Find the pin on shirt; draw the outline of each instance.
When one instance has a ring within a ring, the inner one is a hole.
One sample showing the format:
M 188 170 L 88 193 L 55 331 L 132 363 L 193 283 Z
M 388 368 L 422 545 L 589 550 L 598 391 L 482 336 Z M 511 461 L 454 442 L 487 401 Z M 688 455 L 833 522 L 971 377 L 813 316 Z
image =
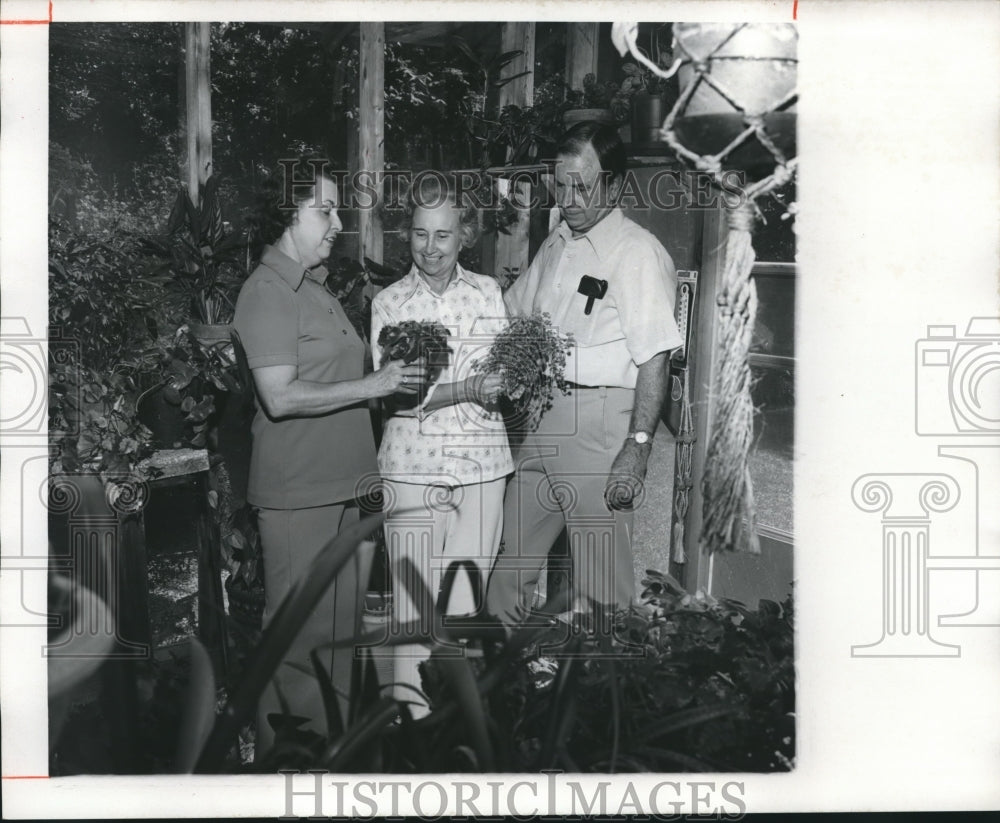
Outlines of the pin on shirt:
M 577 291 L 588 298 L 584 311 L 585 315 L 590 315 L 592 311 L 595 300 L 603 298 L 607 292 L 608 284 L 607 280 L 601 280 L 585 274 L 581 279 Z

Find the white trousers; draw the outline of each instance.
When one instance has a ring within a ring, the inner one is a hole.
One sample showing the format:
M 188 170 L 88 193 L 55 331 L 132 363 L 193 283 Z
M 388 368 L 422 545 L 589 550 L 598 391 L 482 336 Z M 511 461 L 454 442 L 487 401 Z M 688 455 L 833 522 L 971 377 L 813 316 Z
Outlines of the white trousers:
M 435 625 L 431 614 L 422 614 L 412 591 L 414 577 L 419 578 L 436 602 L 441 595 L 441 584 L 449 564 L 458 562 L 465 568 L 456 574 L 444 614 L 451 616 L 472 614 L 483 609 L 487 576 L 497 554 L 501 536 L 505 477 L 486 482 L 452 487 L 407 483 L 385 480 L 386 542 L 393 579 L 394 618 L 400 625 L 419 620 L 422 629 L 434 636 Z M 416 718 L 427 713 L 427 702 L 421 691 L 419 665 L 429 657 L 429 648 L 421 643 L 394 646 L 394 696 L 411 704 L 411 710 Z M 400 572 L 400 563 L 404 558 L 410 561 L 410 581 Z M 470 576 L 478 582 L 475 587 L 470 581 Z

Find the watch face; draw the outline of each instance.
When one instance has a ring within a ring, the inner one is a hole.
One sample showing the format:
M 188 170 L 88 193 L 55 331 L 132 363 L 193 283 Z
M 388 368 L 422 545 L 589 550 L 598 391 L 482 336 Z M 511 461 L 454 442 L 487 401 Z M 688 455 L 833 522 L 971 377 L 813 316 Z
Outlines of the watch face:
M 641 445 L 650 442 L 650 434 L 646 432 L 642 431 L 638 431 L 633 434 L 633 438 L 635 442 Z

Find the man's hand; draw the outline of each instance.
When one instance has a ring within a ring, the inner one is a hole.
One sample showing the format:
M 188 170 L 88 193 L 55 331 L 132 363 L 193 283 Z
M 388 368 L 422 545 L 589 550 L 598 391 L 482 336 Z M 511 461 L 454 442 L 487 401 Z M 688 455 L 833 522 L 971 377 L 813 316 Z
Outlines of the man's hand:
M 604 495 L 606 504 L 610 510 L 628 511 L 632 509 L 636 501 L 642 497 L 643 483 L 646 475 L 648 457 L 651 450 L 651 444 L 639 444 L 630 438 L 625 443 L 613 462 L 608 478 Z

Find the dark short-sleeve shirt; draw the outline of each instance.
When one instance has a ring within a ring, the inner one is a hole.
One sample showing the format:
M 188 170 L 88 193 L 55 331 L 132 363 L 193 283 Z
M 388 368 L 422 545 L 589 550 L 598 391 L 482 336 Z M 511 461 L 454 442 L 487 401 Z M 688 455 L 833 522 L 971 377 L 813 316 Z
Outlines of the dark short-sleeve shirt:
M 326 273 L 307 272 L 302 266 L 275 248 L 266 245 L 259 265 L 243 286 L 237 301 L 234 324 L 239 334 L 251 369 L 275 365 L 295 365 L 298 379 L 326 384 L 363 377 L 365 347 L 336 298 L 323 285 Z M 252 425 L 253 442 L 247 500 L 258 507 L 287 509 L 308 508 L 347 500 L 356 496 L 359 480 L 378 471 L 370 414 L 365 404 L 358 404 L 323 415 L 273 420 L 259 407 Z

